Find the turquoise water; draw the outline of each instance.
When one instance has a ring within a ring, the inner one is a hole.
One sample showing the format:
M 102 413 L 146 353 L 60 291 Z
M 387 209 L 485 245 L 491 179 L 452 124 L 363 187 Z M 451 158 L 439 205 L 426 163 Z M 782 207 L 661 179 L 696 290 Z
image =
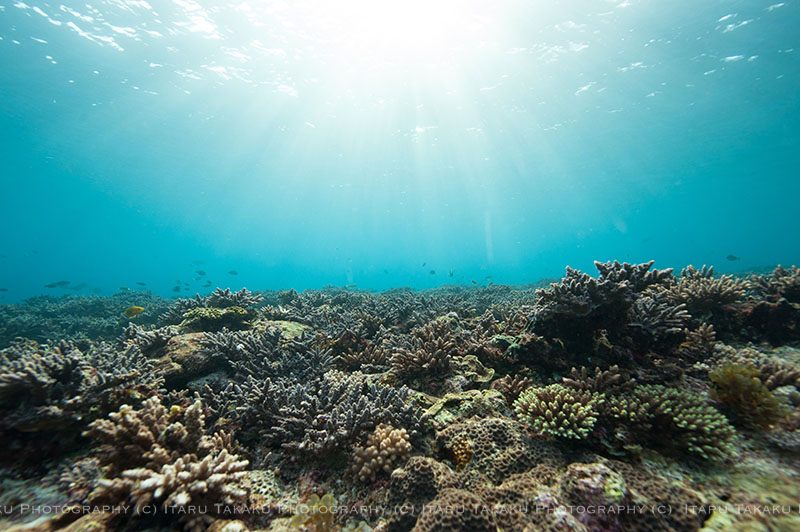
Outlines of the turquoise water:
M 797 206 L 800 190 L 800 91 L 800 8 L 797 2 L 670 1 L 486 2 L 239 2 L 107 0 L 90 4 L 0 1 L 0 211 L 4 215 L 0 249 L 0 301 L 10 302 L 38 294 L 114 293 L 124 286 L 170 296 L 179 280 L 182 296 L 221 287 L 260 289 L 354 284 L 371 290 L 405 285 L 422 288 L 448 283 L 523 283 L 562 275 L 565 264 L 593 272 L 592 260 L 656 261 L 657 267 L 714 264 L 719 272 L 800 263 Z M 44 288 L 65 279 L 69 286 Z

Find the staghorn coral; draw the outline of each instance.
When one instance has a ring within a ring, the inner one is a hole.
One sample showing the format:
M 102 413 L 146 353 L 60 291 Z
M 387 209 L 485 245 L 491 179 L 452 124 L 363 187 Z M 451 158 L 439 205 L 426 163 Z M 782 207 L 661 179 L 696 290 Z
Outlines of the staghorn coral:
M 744 297 L 747 283 L 730 275 L 723 275 L 717 278 L 713 278 L 714 268 L 704 266 L 699 270 L 690 265 L 682 270 L 680 280 L 668 289 L 666 294 L 670 301 L 676 304 L 683 304 L 692 316 L 698 318 L 720 310 L 723 306 L 739 301 Z
M 425 374 L 432 378 L 445 375 L 450 371 L 453 360 L 453 356 L 459 353 L 459 341 L 452 332 L 449 323 L 444 319 L 428 323 L 423 327 L 413 330 L 406 346 L 394 349 L 390 362 L 392 368 L 399 375 L 404 377 L 415 376 Z
M 353 452 L 353 461 L 352 470 L 355 478 L 364 483 L 375 480 L 377 474 L 381 472 L 390 473 L 398 462 L 409 455 L 411 447 L 406 429 L 396 429 L 384 423 L 376 427 L 374 432 L 368 437 L 365 447 L 356 447 Z
M 620 369 L 616 364 L 605 371 L 596 366 L 594 376 L 590 377 L 586 367 L 581 367 L 579 371 L 576 367 L 571 368 L 570 377 L 563 377 L 562 380 L 563 385 L 582 392 L 600 392 L 604 393 L 610 391 L 630 390 L 635 384 L 634 379 L 625 379 L 620 372 Z
M 696 360 L 701 360 L 707 358 L 713 351 L 717 343 L 715 331 L 713 325 L 704 322 L 700 324 L 696 330 L 683 329 L 686 340 L 680 346 L 681 351 L 691 359 Z
M 153 372 L 153 363 L 142 354 L 135 345 L 120 351 L 105 343 L 91 344 L 83 351 L 67 341 L 54 346 L 40 346 L 35 342 L 19 342 L 0 352 L 0 411 L 4 412 L 0 427 L 22 431 L 33 431 L 45 429 L 65 429 L 77 427 L 84 419 L 92 419 L 118 407 L 124 401 L 139 400 L 159 389 L 164 379 Z
M 621 263 L 615 260 L 612 262 L 601 263 L 595 260 L 594 264 L 600 274 L 601 279 L 618 283 L 627 282 L 634 291 L 640 292 L 652 285 L 667 285 L 671 283 L 674 278 L 672 274 L 673 268 L 668 268 L 663 270 L 651 269 L 655 261 L 652 260 L 646 263 L 635 264 Z
M 672 304 L 663 290 L 659 292 L 654 292 L 638 297 L 634 302 L 628 313 L 629 322 L 628 327 L 639 337 L 640 341 L 658 341 L 681 334 L 691 318 L 684 304 Z
M 598 408 L 605 400 L 601 394 L 576 390 L 558 384 L 554 384 L 541 388 L 529 389 L 521 394 L 513 406 L 518 418 L 523 422 L 531 426 L 534 431 L 540 434 L 569 439 L 581 439 L 586 437 L 592 429 L 597 420 Z
M 777 422 L 788 414 L 788 408 L 770 390 L 761 380 L 761 372 L 753 365 L 727 364 L 710 371 L 708 376 L 715 385 L 710 395 L 725 407 L 735 421 L 745 425 L 767 427 Z
M 800 303 L 800 268 L 792 266 L 787 270 L 779 264 L 769 276 L 754 275 L 748 278 L 751 287 L 765 298 L 784 298 L 793 303 Z
M 535 327 L 540 328 L 548 321 L 560 316 L 587 317 L 596 313 L 601 313 L 606 310 L 615 310 L 614 314 L 619 314 L 619 310 L 614 307 L 620 307 L 626 311 L 633 301 L 632 289 L 627 281 L 616 282 L 610 279 L 596 279 L 578 270 L 567 267 L 565 276 L 560 283 L 552 283 L 549 288 L 537 291 L 539 298 L 536 307 Z
M 170 339 L 179 334 L 176 328 L 172 327 L 164 327 L 156 329 L 148 329 L 137 324 L 131 323 L 123 332 L 118 342 L 121 346 L 132 345 L 137 346 L 142 353 L 149 355 L 155 354 L 165 347 Z
M 9 346 L 15 338 L 22 337 L 42 343 L 56 343 L 62 340 L 112 341 L 130 321 L 123 314 L 124 309 L 133 306 L 143 306 L 146 310 L 135 318 L 137 324 L 147 326 L 156 324 L 156 317 L 168 308 L 170 301 L 146 292 L 126 292 L 105 297 L 93 296 L 64 296 L 60 297 L 42 296 L 26 299 L 24 304 L 0 305 L 0 349 Z
M 800 368 L 790 362 L 774 358 L 766 361 L 759 366 L 759 378 L 766 387 L 770 391 L 783 386 L 793 386 L 797 389 L 800 384 Z
M 597 278 L 568 267 L 564 278 L 558 283 L 552 283 L 549 288 L 537 290 L 538 299 L 525 331 L 542 338 L 541 344 L 561 345 L 568 356 L 547 357 L 554 370 L 560 371 L 570 367 L 574 362 L 575 353 L 582 353 L 585 358 L 581 363 L 587 363 L 590 358 L 608 364 L 629 358 L 631 349 L 644 352 L 652 344 L 669 340 L 685 324 L 689 317 L 684 308 L 660 294 L 673 281 L 671 270 L 651 270 L 653 261 L 637 265 L 594 262 L 600 274 Z
M 504 396 L 509 405 L 513 404 L 524 390 L 530 388 L 533 383 L 531 379 L 517 375 L 506 375 L 505 377 L 494 380 L 491 384 L 491 389 L 497 390 L 499 392 Z
M 239 487 L 249 462 L 229 452 L 233 440 L 223 432 L 209 436 L 204 433 L 205 421 L 200 401 L 196 401 L 187 408 L 173 407 L 169 412 L 156 396 L 144 402 L 141 409 L 135 410 L 128 405 L 123 405 L 118 412 L 109 414 L 110 420 L 95 420 L 84 434 L 101 441 L 98 457 L 106 466 L 111 477 L 98 480 L 98 486 L 89 496 L 91 504 L 116 504 L 129 499 L 134 505 L 134 515 L 140 515 L 146 505 L 157 504 L 170 515 L 178 516 L 183 529 L 191 531 L 203 531 L 223 509 L 246 504 L 247 492 Z M 197 507 L 202 507 L 206 512 L 197 512 Z
M 377 373 L 388 366 L 389 354 L 386 349 L 374 344 L 371 344 L 360 350 L 354 351 L 350 350 L 339 355 L 336 360 L 343 366 L 356 370 L 360 369 L 365 370 L 375 369 Z
M 347 375 L 330 372 L 324 376 L 302 383 L 268 379 L 262 383 L 252 380 L 248 382 L 240 401 L 241 406 L 236 409 L 242 426 L 247 428 L 242 438 L 257 438 L 265 444 L 282 448 L 291 452 L 301 452 L 320 457 L 349 445 L 367 431 L 371 431 L 381 422 L 400 428 L 405 428 L 412 439 L 419 436 L 426 419 L 420 409 L 407 403 L 412 391 L 404 387 L 398 389 L 368 382 L 359 374 Z

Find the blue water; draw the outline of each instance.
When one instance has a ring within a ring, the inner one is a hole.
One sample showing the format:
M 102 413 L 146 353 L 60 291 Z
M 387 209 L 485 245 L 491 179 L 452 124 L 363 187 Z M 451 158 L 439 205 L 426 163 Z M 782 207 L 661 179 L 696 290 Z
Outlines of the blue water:
M 210 291 L 201 285 L 257 289 L 355 284 L 360 288 L 429 287 L 447 283 L 523 283 L 561 275 L 566 264 L 592 272 L 592 260 L 656 261 L 657 267 L 714 264 L 720 272 L 799 262 L 800 134 L 800 6 L 797 1 L 581 1 L 557 3 L 539 1 L 249 2 L 106 0 L 87 4 L 0 0 L 0 211 L 3 215 L 0 258 L 1 303 L 44 293 L 112 293 L 141 281 L 155 293 L 170 296 L 177 280 L 190 285 L 181 295 Z M 76 290 L 43 285 L 67 279 Z

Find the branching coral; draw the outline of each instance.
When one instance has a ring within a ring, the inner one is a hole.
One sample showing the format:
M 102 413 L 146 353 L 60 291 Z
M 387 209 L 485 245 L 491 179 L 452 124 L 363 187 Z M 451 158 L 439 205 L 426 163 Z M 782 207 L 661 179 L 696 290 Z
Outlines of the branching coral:
M 177 328 L 173 327 L 164 327 L 157 329 L 148 329 L 137 324 L 131 323 L 123 332 L 122 336 L 118 340 L 119 344 L 123 345 L 128 345 L 132 344 L 138 347 L 140 351 L 149 355 L 153 355 L 166 346 L 169 339 L 179 334 Z
M 671 301 L 677 304 L 683 304 L 691 315 L 698 318 L 718 310 L 723 306 L 739 301 L 744 297 L 748 282 L 726 275 L 715 278 L 713 267 L 704 266 L 699 270 L 690 265 L 682 270 L 680 280 L 668 289 L 667 296 Z
M 246 502 L 247 494 L 239 485 L 249 462 L 229 453 L 231 438 L 222 432 L 209 436 L 204 433 L 205 422 L 201 403 L 197 401 L 187 408 L 173 407 L 169 412 L 156 396 L 144 402 L 138 411 L 124 404 L 118 412 L 110 414 L 110 420 L 97 420 L 91 424 L 85 435 L 98 439 L 102 443 L 100 455 L 101 462 L 107 465 L 113 477 L 100 480 L 98 487 L 89 498 L 96 503 L 118 503 L 128 499 L 134 504 L 135 515 L 141 514 L 144 507 L 152 503 L 172 510 L 170 514 L 179 516 L 185 530 L 202 531 L 223 508 L 241 505 Z M 197 512 L 198 507 L 204 508 L 207 513 Z
M 735 421 L 746 425 L 767 427 L 777 422 L 788 413 L 788 409 L 770 390 L 761 380 L 761 374 L 757 368 L 751 365 L 729 364 L 717 368 L 708 373 L 714 385 L 711 396 L 726 407 Z
M 353 462 L 352 469 L 353 473 L 358 480 L 365 483 L 374 480 L 379 472 L 390 473 L 399 461 L 408 456 L 411 449 L 408 432 L 404 429 L 397 429 L 385 424 L 380 424 L 368 438 L 365 447 L 356 447 L 353 452 Z
M 420 409 L 407 403 L 412 391 L 404 387 L 399 389 L 367 382 L 361 374 L 347 375 L 330 372 L 323 377 L 301 383 L 278 380 L 261 383 L 251 380 L 239 400 L 242 406 L 236 409 L 242 426 L 247 428 L 242 437 L 256 437 L 266 444 L 297 452 L 305 452 L 317 456 L 322 456 L 348 445 L 359 438 L 363 432 L 372 430 L 381 422 L 400 428 L 405 428 L 412 439 L 420 434 L 426 418 Z
M 784 298 L 791 302 L 800 303 L 800 268 L 793 266 L 788 269 L 778 265 L 774 271 L 768 276 L 750 276 L 749 281 L 751 286 L 766 298 Z
M 554 384 L 543 388 L 533 388 L 522 393 L 514 404 L 514 408 L 520 421 L 529 424 L 534 431 L 541 434 L 570 439 L 578 439 L 585 438 L 592 429 L 597 420 L 598 408 L 604 400 L 600 394 L 575 390 L 558 384 Z
M 612 262 L 601 263 L 595 260 L 595 266 L 599 272 L 601 279 L 619 283 L 626 281 L 634 291 L 639 292 L 652 285 L 668 285 L 673 279 L 673 268 L 668 268 L 663 270 L 651 269 L 655 261 L 652 260 L 646 263 L 636 264 L 620 263 L 616 260 Z
M 394 371 L 401 376 L 411 376 L 426 374 L 433 378 L 438 375 L 444 375 L 449 371 L 452 363 L 452 357 L 459 352 L 459 341 L 451 331 L 450 326 L 445 320 L 439 320 L 427 324 L 423 327 L 415 329 L 412 333 L 407 346 L 394 349 L 390 362 Z
M 707 358 L 713 351 L 715 345 L 717 344 L 716 335 L 713 325 L 706 323 L 702 323 L 694 330 L 684 329 L 686 341 L 680 345 L 682 352 L 691 355 L 691 358 L 698 359 Z
M 508 375 L 504 377 L 494 380 L 491 384 L 491 388 L 503 394 L 508 404 L 510 405 L 514 403 L 522 392 L 532 386 L 533 382 L 531 379 L 517 375 Z
M 133 345 L 120 352 L 105 343 L 91 344 L 84 352 L 68 342 L 62 342 L 56 346 L 40 346 L 34 342 L 22 342 L 0 352 L 0 408 L 4 413 L 0 427 L 13 428 L 26 431 L 59 428 L 75 425 L 83 419 L 103 415 L 125 401 L 137 400 L 156 391 L 164 381 L 153 372 L 153 364 Z
M 692 454 L 705 459 L 725 459 L 730 451 L 735 432 L 723 415 L 704 401 L 702 397 L 695 394 L 659 385 L 642 385 L 637 387 L 629 394 L 610 397 L 604 408 L 604 418 L 613 417 L 624 424 L 621 428 L 633 435 L 636 441 L 679 451 L 687 451 Z
M 661 340 L 667 337 L 681 334 L 691 317 L 687 311 L 684 304 L 674 304 L 669 301 L 665 291 L 648 293 L 637 298 L 629 311 L 629 327 L 641 338 L 656 340 Z
M 562 380 L 563 385 L 582 392 L 599 392 L 604 393 L 610 391 L 630 390 L 635 384 L 634 379 L 625 379 L 620 372 L 620 369 L 616 364 L 605 371 L 596 366 L 594 376 L 590 376 L 586 367 L 581 366 L 580 370 L 573 367 L 570 373 L 570 377 L 563 377 Z

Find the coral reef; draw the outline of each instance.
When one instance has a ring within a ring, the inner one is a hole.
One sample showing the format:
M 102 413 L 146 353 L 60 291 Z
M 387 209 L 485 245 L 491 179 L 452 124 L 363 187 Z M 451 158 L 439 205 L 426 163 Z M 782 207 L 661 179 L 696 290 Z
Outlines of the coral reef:
M 446 286 L 421 292 L 403 288 L 377 293 L 345 288 L 251 292 L 218 289 L 209 295 L 169 301 L 146 294 L 128 293 L 106 298 L 43 298 L 0 308 L 0 436 L 4 444 L 0 504 L 5 509 L 26 501 L 94 508 L 90 513 L 38 519 L 17 511 L 0 513 L 0 528 L 15 530 L 208 530 L 212 532 L 258 530 L 465 530 L 678 531 L 747 529 L 751 525 L 790 531 L 800 519 L 720 510 L 800 498 L 797 468 L 800 437 L 800 312 L 798 268 L 778 268 L 765 275 L 714 275 L 713 268 L 685 268 L 679 278 L 650 262 L 631 264 L 598 261 L 596 277 L 568 267 L 563 278 L 526 286 Z M 122 315 L 132 305 L 146 310 L 130 320 Z M 122 505 L 130 510 L 116 514 L 102 508 Z

